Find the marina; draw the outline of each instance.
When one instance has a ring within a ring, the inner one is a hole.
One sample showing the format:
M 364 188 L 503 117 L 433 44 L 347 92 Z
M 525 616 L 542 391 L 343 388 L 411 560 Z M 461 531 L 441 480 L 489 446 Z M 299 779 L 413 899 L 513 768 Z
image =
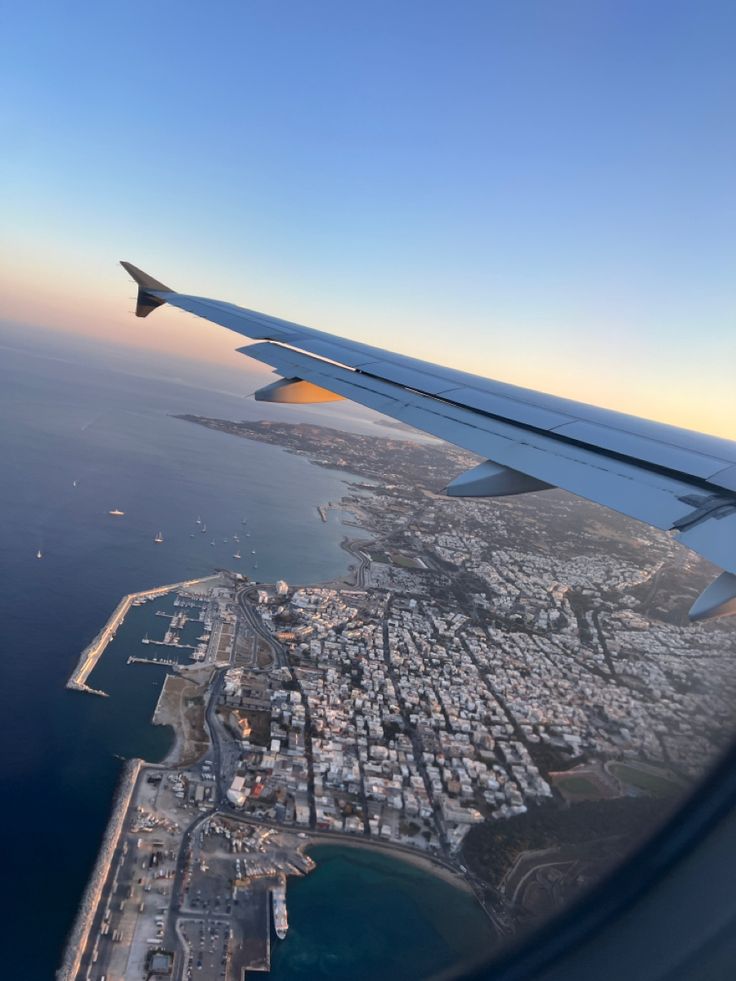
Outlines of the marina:
M 87 679 L 133 605 L 140 605 L 149 600 L 171 592 L 213 581 L 218 576 L 210 576 L 166 585 L 126 595 L 117 606 L 103 628 L 82 652 L 74 671 L 66 683 L 67 689 L 108 697 L 106 692 L 89 687 L 86 683 Z

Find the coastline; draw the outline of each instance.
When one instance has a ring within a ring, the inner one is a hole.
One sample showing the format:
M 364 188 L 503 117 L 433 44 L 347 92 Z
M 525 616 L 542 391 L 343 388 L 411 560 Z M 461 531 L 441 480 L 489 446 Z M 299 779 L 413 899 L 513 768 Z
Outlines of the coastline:
M 74 923 L 65 944 L 62 963 L 55 975 L 56 981 L 72 981 L 76 976 L 89 941 L 89 936 L 98 907 L 103 888 L 110 872 L 113 854 L 118 845 L 124 822 L 141 768 L 145 764 L 141 759 L 133 758 L 124 763 L 117 789 L 114 796 L 111 811 L 88 883 L 82 896 Z
M 477 899 L 476 893 L 461 873 L 452 871 L 449 866 L 431 856 L 390 844 L 366 839 L 341 837 L 325 834 L 311 833 L 299 851 L 308 855 L 311 848 L 324 845 L 335 847 L 343 847 L 374 851 L 414 866 L 443 880 Z

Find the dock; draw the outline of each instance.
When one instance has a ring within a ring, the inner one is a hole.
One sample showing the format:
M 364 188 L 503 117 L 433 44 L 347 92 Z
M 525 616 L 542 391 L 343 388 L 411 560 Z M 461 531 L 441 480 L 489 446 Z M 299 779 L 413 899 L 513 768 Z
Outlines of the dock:
M 176 590 L 182 589 L 210 581 L 216 580 L 218 576 L 214 575 L 162 586 L 124 596 L 118 604 L 103 628 L 82 652 L 74 671 L 65 685 L 68 689 L 106 697 L 107 693 L 90 687 L 85 682 L 125 618 L 131 607 L 135 602 L 155 598 Z
M 145 658 L 133 656 L 129 656 L 126 662 L 127 664 L 131 664 L 135 663 L 140 664 L 149 664 L 161 666 L 177 666 L 180 662 L 172 659 L 160 658 Z

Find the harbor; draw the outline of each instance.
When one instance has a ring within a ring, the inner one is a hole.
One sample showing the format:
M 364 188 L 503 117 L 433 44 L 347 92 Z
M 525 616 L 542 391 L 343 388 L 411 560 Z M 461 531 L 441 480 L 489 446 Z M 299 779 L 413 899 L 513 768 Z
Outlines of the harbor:
M 216 575 L 162 586 L 129 594 L 123 597 L 102 629 L 82 652 L 74 671 L 66 683 L 67 689 L 108 697 L 106 692 L 90 687 L 86 683 L 89 676 L 133 605 L 141 605 L 147 601 L 177 590 L 181 590 L 204 584 L 217 579 Z

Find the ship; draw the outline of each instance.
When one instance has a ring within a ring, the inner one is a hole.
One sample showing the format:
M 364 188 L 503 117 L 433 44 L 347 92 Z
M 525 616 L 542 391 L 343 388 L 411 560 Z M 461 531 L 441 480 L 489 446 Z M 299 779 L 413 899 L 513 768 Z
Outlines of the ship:
M 284 881 L 272 889 L 272 906 L 275 932 L 279 939 L 285 939 L 288 929 L 288 923 L 286 901 L 286 887 Z
M 114 516 L 122 516 L 126 513 L 124 511 L 118 508 L 112 508 L 108 513 L 109 515 Z
M 155 536 L 153 540 L 157 543 L 163 543 L 164 541 L 163 533 L 160 531 L 158 531 Z

